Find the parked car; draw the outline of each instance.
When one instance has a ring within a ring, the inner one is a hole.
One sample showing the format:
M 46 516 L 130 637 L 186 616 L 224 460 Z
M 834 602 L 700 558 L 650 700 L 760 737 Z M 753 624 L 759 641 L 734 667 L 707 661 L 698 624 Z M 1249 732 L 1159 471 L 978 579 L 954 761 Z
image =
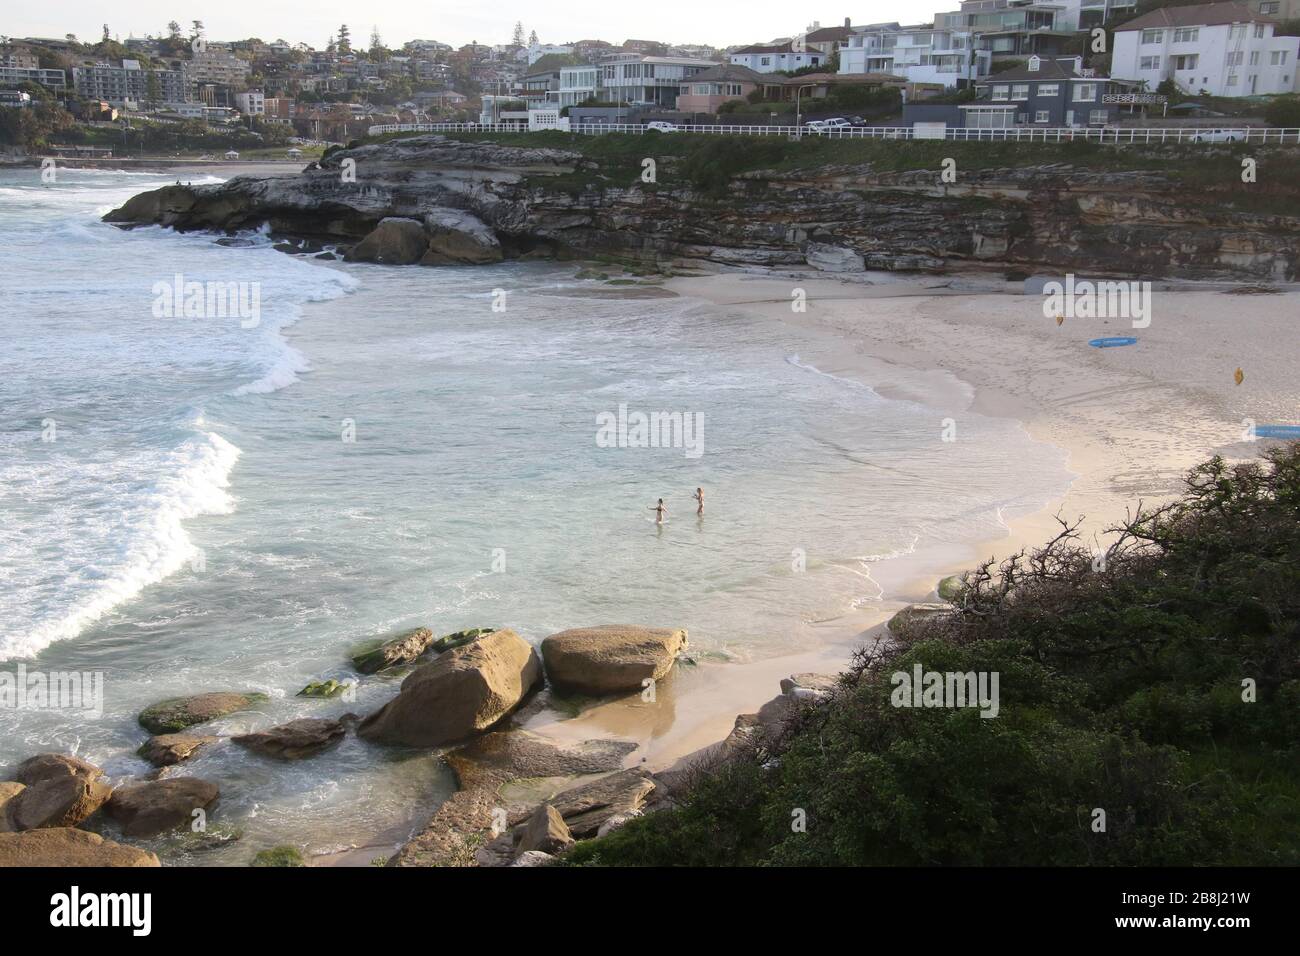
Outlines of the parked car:
M 1244 141 L 1245 135 L 1243 130 L 1235 129 L 1205 129 L 1195 133 L 1192 138 L 1192 142 L 1200 143 L 1239 142 Z
M 676 132 L 680 131 L 679 127 L 673 123 L 661 121 L 651 121 L 646 124 L 646 129 L 667 133 Z
M 827 129 L 825 122 L 821 120 L 812 120 L 805 122 L 805 126 L 810 132 L 819 133 L 824 133 Z
M 853 125 L 849 120 L 842 117 L 834 117 L 822 121 L 827 129 L 838 129 L 849 128 Z

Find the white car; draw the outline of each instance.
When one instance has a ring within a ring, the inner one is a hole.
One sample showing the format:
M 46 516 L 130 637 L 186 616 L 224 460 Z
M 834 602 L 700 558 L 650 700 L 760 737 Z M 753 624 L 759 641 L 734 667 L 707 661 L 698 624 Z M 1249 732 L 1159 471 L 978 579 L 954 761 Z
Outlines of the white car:
M 1245 140 L 1244 131 L 1237 129 L 1207 129 L 1199 131 L 1193 135 L 1192 142 L 1218 143 L 1223 142 L 1240 142 Z
M 679 127 L 672 123 L 661 121 L 654 121 L 646 123 L 646 129 L 667 133 L 676 132 L 680 131 Z
M 824 125 L 827 129 L 841 129 L 852 128 L 852 123 L 847 119 L 840 117 L 835 117 L 822 121 Z
M 804 125 L 810 132 L 823 133 L 828 129 L 824 121 L 817 120 L 806 121 Z

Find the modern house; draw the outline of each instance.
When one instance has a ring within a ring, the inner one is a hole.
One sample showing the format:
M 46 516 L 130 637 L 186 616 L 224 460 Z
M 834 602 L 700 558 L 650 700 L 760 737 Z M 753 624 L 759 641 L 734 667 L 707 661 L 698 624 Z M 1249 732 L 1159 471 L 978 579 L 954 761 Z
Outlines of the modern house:
M 634 53 L 617 53 L 601 62 L 601 85 L 604 91 L 604 98 L 613 101 L 673 108 L 683 82 L 717 65 L 716 63 L 688 58 L 654 56 Z
M 1296 63 L 1300 45 L 1300 37 L 1276 37 L 1274 19 L 1256 12 L 1246 3 L 1228 2 L 1158 9 L 1120 26 L 1116 31 L 1111 71 L 1116 76 L 1145 83 L 1152 90 L 1168 79 L 1184 92 L 1193 93 L 1204 91 L 1216 96 L 1243 96 L 1292 92 L 1296 87 Z
M 950 30 L 979 35 L 977 48 L 989 52 L 993 61 L 1028 57 L 1032 55 L 1051 56 L 1062 54 L 1066 43 L 1074 38 L 1076 32 L 1072 23 L 1058 24 L 1058 16 L 1065 11 L 1065 5 L 1034 0 L 964 0 L 959 11 L 936 14 L 934 27 L 939 30 Z
M 854 34 L 840 51 L 839 73 L 844 74 L 889 74 L 899 76 L 913 82 L 938 83 L 949 89 L 966 87 L 991 72 L 992 52 L 978 48 L 977 37 L 968 31 L 947 29 L 937 30 L 929 25 L 903 27 L 896 23 L 869 25 Z
M 809 47 L 801 40 L 780 43 L 751 45 L 741 48 L 729 54 L 730 64 L 742 66 L 759 73 L 770 73 L 778 71 L 791 71 L 808 67 L 822 66 L 830 57 L 818 49 Z
M 557 92 L 557 102 L 560 107 L 573 106 L 590 99 L 601 100 L 601 69 L 593 63 L 561 67 L 559 71 L 559 80 Z
M 134 109 L 142 103 L 163 103 L 188 101 L 186 75 L 183 70 L 144 70 L 138 60 L 123 59 L 118 67 L 105 62 L 75 67 L 72 72 L 75 92 L 83 98 L 106 101 L 116 106 Z
M 998 73 L 977 82 L 976 87 L 981 97 L 974 102 L 958 105 L 963 117 L 962 126 L 983 128 L 1003 128 L 1017 126 L 1060 127 L 1104 126 L 1116 120 L 1121 107 L 1106 98 L 1132 90 L 1134 84 L 1108 78 L 1083 68 L 1081 57 L 1049 59 L 1032 56 L 1026 66 Z
M 677 111 L 695 113 L 716 113 L 723 103 L 743 98 L 782 77 L 767 77 L 744 66 L 730 64 L 716 66 L 695 75 L 681 85 L 676 105 Z

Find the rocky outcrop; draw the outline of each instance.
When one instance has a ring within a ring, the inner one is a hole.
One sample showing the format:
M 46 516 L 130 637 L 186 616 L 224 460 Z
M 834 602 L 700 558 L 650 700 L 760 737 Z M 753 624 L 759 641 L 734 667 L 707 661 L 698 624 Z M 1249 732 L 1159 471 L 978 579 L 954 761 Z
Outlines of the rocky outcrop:
M 213 692 L 197 695 L 168 699 L 150 706 L 139 714 L 138 721 L 145 729 L 156 735 L 179 732 L 191 726 L 207 722 L 232 713 L 248 709 L 268 699 L 267 695 L 259 693 Z
M 953 605 L 945 603 L 919 603 L 909 605 L 899 611 L 888 621 L 887 626 L 890 632 L 897 636 L 906 638 L 911 637 L 917 632 L 919 626 L 926 622 L 951 615 L 954 611 Z
M 514 850 L 516 856 L 532 851 L 539 851 L 553 855 L 565 849 L 574 843 L 572 834 L 559 811 L 549 804 L 542 804 L 522 826 Z
M 461 740 L 488 729 L 509 713 L 542 681 L 542 666 L 535 649 L 508 628 L 483 635 L 468 644 L 453 649 L 426 664 L 420 665 L 404 681 L 397 697 L 362 721 L 358 732 L 362 737 L 380 742 L 418 746 L 436 746 Z
M 629 625 L 603 625 L 567 630 L 548 637 L 540 644 L 550 682 L 561 692 L 581 693 L 596 696 L 641 690 L 646 680 L 660 680 L 668 674 L 678 653 L 687 646 L 687 633 L 684 629 L 652 628 Z
M 183 230 L 237 231 L 267 227 L 274 236 L 351 248 L 355 260 L 436 264 L 490 262 L 521 255 L 611 256 L 655 264 L 702 260 L 723 265 L 816 269 L 844 274 L 869 269 L 942 271 L 958 269 L 1153 277 L 1294 280 L 1300 258 L 1294 239 L 1300 218 L 1288 212 L 1243 210 L 1229 190 L 1189 189 L 1178 175 L 1167 172 L 1167 156 L 1152 154 L 1149 170 L 1111 170 L 1035 163 L 1033 147 L 1024 148 L 1024 166 L 963 169 L 959 184 L 940 184 L 933 168 L 901 171 L 849 164 L 738 173 L 721 192 L 703 193 L 681 174 L 673 157 L 663 157 L 654 186 L 634 182 L 610 162 L 591 160 L 578 151 L 505 146 L 423 135 L 336 151 L 296 177 L 236 178 L 218 185 L 170 186 L 134 197 L 105 218 L 121 224 L 157 223 Z M 342 175 L 344 161 L 355 163 L 356 180 Z
M 109 816 L 118 822 L 126 835 L 147 838 L 175 829 L 190 826 L 195 818 L 195 810 L 207 811 L 219 798 L 219 788 L 215 783 L 191 777 L 176 777 L 168 779 L 127 784 L 115 790 L 105 809 Z
M 352 656 L 353 665 L 357 671 L 363 674 L 375 673 L 388 668 L 413 663 L 428 650 L 433 640 L 433 634 L 431 630 L 422 627 L 403 632 L 372 647 L 368 647 Z
M 75 757 L 58 754 L 41 754 L 23 761 L 15 771 L 17 789 L 9 788 L 9 795 L 0 811 L 8 821 L 6 825 L 13 831 L 76 827 L 97 811 L 110 797 L 113 789 L 102 781 L 103 770 Z
M 346 736 L 346 726 L 342 721 L 323 718 L 302 718 L 265 730 L 233 737 L 233 742 L 263 755 L 283 760 L 297 760 L 313 756 L 338 743 Z
M 0 833 L 14 832 L 19 829 L 12 813 L 16 807 L 16 798 L 27 788 L 21 782 L 0 782 Z
M 155 854 L 108 840 L 98 834 L 70 828 L 36 830 L 22 833 L 0 833 L 0 868 L 19 867 L 157 867 L 161 864 Z
M 218 737 L 178 733 L 157 735 L 148 740 L 138 748 L 137 754 L 156 767 L 172 766 L 190 758 L 201 748 L 216 741 Z

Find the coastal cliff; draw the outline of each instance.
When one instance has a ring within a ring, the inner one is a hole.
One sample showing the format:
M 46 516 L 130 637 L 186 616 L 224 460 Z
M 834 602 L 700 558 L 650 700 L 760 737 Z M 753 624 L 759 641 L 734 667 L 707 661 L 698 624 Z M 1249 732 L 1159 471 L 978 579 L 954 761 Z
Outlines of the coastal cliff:
M 800 143 L 692 137 L 534 137 L 533 142 L 569 144 L 572 148 L 502 144 L 521 136 L 469 139 L 420 135 L 333 151 L 296 177 L 238 178 L 217 185 L 169 186 L 134 197 L 104 220 L 125 225 L 158 224 L 182 230 L 234 231 L 265 228 L 274 236 L 335 245 L 349 259 L 396 264 L 484 263 L 519 257 L 608 257 L 664 269 L 685 263 L 815 269 L 839 273 L 876 269 L 910 271 L 982 269 L 1012 273 L 1069 271 L 1128 276 L 1283 281 L 1296 279 L 1300 212 L 1288 155 L 1270 160 L 1278 165 L 1267 185 L 1241 183 L 1235 154 L 1157 155 L 1106 147 L 1001 144 L 820 142 L 800 156 Z M 956 183 L 942 182 L 939 153 L 956 153 Z M 1016 145 L 1018 165 L 987 165 Z M 1072 149 L 1081 157 L 1078 163 L 1052 162 Z M 911 151 L 913 169 L 896 160 L 900 150 Z

